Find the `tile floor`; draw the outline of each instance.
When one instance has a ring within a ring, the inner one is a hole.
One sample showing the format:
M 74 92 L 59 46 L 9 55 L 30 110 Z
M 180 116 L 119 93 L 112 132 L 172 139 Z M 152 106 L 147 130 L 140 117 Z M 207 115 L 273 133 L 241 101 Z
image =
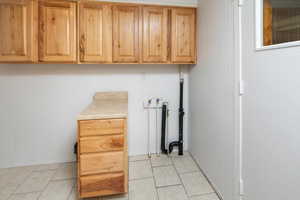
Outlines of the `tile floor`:
M 129 191 L 128 195 L 114 196 L 98 198 L 91 198 L 86 200 L 219 200 L 214 191 L 188 152 L 182 157 L 177 156 L 174 154 L 169 157 L 165 155 L 157 156 L 154 154 L 150 160 L 146 155 L 138 156 L 129 157 Z M 0 169 L 0 200 L 74 200 L 77 198 L 76 189 L 76 167 L 75 163 L 63 163 L 61 164 L 56 164 L 29 166 L 5 169 Z

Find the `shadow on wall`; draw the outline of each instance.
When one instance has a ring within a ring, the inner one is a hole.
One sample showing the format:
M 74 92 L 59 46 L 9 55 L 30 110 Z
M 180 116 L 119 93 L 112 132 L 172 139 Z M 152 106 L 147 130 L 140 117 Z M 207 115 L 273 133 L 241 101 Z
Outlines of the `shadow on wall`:
M 161 74 L 174 74 L 178 73 L 178 65 L 164 64 L 0 64 L 0 75 L 52 75 L 88 75 L 119 74 L 138 74 L 142 73 Z

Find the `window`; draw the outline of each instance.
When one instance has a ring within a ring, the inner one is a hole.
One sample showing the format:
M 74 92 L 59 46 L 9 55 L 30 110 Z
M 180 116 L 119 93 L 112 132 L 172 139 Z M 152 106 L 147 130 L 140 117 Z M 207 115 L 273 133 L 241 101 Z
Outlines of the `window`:
M 259 41 L 265 46 L 273 45 L 290 42 L 300 41 L 300 0 L 259 0 L 262 1 L 260 5 L 258 5 L 260 11 L 258 11 L 263 14 L 260 18 L 261 22 L 260 23 L 261 29 L 263 26 L 263 38 Z
M 295 46 L 300 46 L 300 0 L 255 0 L 256 4 L 256 50 L 260 50 L 277 48 L 281 48 Z

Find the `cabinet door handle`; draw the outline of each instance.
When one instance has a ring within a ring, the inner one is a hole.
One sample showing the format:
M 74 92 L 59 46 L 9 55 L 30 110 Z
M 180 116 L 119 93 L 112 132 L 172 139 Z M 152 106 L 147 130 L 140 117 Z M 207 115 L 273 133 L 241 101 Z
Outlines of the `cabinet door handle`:
M 82 61 L 83 60 L 85 52 L 85 37 L 83 34 L 80 39 L 79 47 L 80 51 L 80 55 Z
M 44 32 L 45 32 L 45 26 L 44 22 L 41 22 L 40 27 L 41 25 L 41 31 Z

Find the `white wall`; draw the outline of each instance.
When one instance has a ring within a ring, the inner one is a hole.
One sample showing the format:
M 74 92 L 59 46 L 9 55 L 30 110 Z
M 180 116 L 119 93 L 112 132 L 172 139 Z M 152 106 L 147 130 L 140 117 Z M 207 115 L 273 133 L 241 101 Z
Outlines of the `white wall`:
M 243 60 L 243 74 L 246 86 L 245 90 L 243 110 L 244 120 L 243 161 L 243 177 L 245 185 L 245 200 L 285 200 L 299 199 L 300 193 L 299 189 L 300 185 L 300 131 L 300 80 L 299 76 L 300 72 L 300 47 L 295 47 L 262 51 L 255 51 L 255 43 L 254 38 L 255 30 L 254 1 L 245 1 L 243 20 Z
M 70 161 L 75 159 L 73 152 L 73 145 L 76 139 L 76 116 L 91 102 L 93 94 L 98 91 L 117 91 L 124 90 L 129 92 L 129 155 L 146 154 L 146 139 L 147 122 L 146 113 L 142 107 L 143 99 L 150 97 L 163 97 L 169 100 L 171 105 L 170 132 L 172 141 L 178 138 L 178 112 L 179 88 L 178 65 L 69 65 L 41 64 L 33 65 L 1 64 L 0 69 L 0 124 L 1 128 L 0 137 L 0 168 L 15 166 Z M 185 93 L 185 103 L 187 103 L 188 74 L 184 73 L 187 81 Z M 187 141 L 188 130 L 186 125 L 188 114 L 185 118 L 185 141 Z
M 226 0 L 222 1 L 216 0 L 199 0 L 198 23 L 198 34 L 199 38 L 198 49 L 198 65 L 191 69 L 190 74 L 190 89 L 189 93 L 190 105 L 190 129 L 191 133 L 189 147 L 195 159 L 224 200 L 233 200 L 235 186 L 234 184 L 235 166 L 234 162 L 235 146 L 234 97 L 234 84 L 233 45 L 233 9 L 231 0 Z

